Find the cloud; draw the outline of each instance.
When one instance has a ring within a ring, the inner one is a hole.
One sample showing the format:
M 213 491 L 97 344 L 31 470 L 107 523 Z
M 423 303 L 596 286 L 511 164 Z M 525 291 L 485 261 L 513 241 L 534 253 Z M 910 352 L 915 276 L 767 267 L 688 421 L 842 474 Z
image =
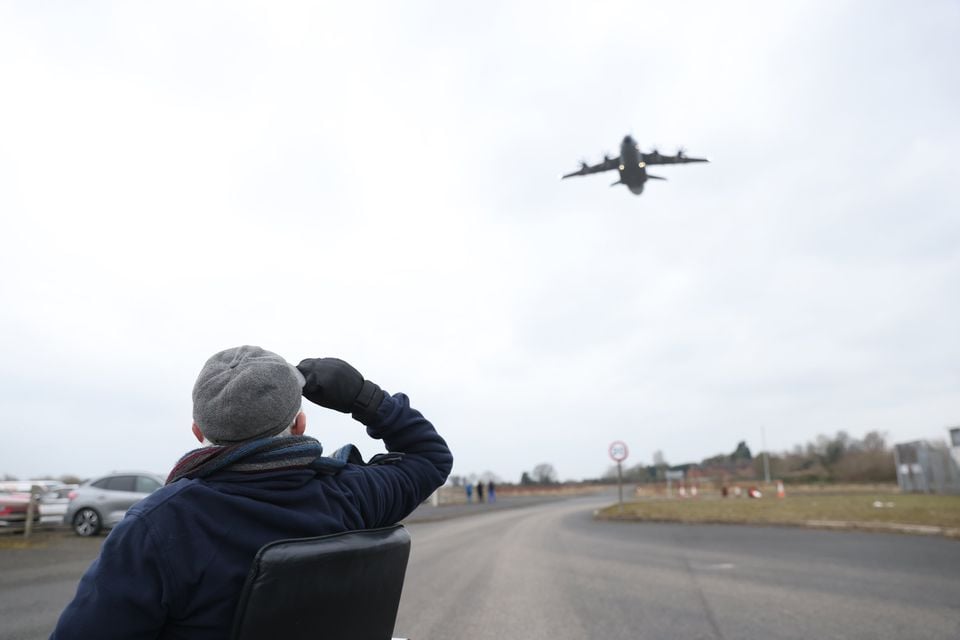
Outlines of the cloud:
M 600 475 L 610 440 L 626 439 L 637 462 L 662 449 L 672 462 L 700 459 L 766 432 L 771 449 L 784 449 L 842 427 L 854 435 L 880 427 L 895 440 L 942 435 L 942 426 L 956 422 L 956 283 L 960 262 L 951 159 L 960 141 L 954 114 L 959 92 L 948 64 L 960 52 L 950 30 L 958 10 L 953 2 L 934 3 L 922 13 L 892 4 L 818 2 L 792 7 L 747 3 L 637 3 L 453 6 L 428 2 L 403 5 L 187 5 L 0 9 L 0 79 L 13 97 L 0 107 L 0 266 L 0 382 L 0 424 L 13 438 L 5 474 L 96 473 L 124 466 L 164 471 L 189 442 L 189 390 L 203 360 L 219 348 L 258 343 L 289 358 L 339 354 L 391 391 L 406 391 L 452 442 L 458 474 L 490 470 L 511 481 L 540 462 L 551 462 L 563 478 Z M 661 167 L 664 178 L 635 198 L 605 175 L 558 181 L 560 173 L 613 152 L 628 131 L 643 144 L 711 157 L 707 166 Z M 375 452 L 347 418 L 309 407 L 310 426 L 329 448 L 352 440 Z

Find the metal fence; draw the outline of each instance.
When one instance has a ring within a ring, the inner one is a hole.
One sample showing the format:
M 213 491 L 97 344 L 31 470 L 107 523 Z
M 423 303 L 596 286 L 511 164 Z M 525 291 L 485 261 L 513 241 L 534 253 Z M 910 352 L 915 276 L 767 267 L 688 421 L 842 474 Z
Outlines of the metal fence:
M 949 494 L 960 494 L 960 467 L 949 449 L 945 446 L 924 441 L 917 441 L 895 445 L 894 454 L 899 487 L 903 492 Z

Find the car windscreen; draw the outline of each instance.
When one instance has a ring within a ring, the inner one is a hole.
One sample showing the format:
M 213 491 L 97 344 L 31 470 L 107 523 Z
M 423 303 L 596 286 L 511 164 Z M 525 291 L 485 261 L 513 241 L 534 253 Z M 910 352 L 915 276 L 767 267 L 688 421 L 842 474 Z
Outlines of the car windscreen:
M 113 476 L 108 478 L 103 488 L 114 491 L 124 491 L 131 492 L 135 490 L 136 480 L 136 476 Z
M 151 493 L 161 487 L 160 483 L 153 478 L 146 476 L 137 476 L 136 481 L 136 486 L 135 491 L 142 493 Z

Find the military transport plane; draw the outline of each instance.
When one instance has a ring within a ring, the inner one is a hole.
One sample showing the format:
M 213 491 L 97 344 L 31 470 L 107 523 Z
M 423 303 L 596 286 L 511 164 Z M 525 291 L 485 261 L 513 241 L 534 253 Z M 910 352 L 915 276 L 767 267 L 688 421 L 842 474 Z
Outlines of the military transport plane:
M 605 155 L 603 162 L 591 166 L 582 161 L 580 170 L 563 175 L 561 179 L 603 172 L 615 169 L 619 171 L 619 180 L 610 186 L 625 184 L 633 194 L 640 195 L 643 191 L 645 182 L 649 179 L 666 180 L 664 178 L 646 173 L 646 167 L 650 165 L 673 164 L 680 164 L 698 162 L 710 162 L 706 159 L 687 157 L 682 149 L 672 156 L 660 154 L 656 149 L 649 153 L 643 153 L 633 138 L 629 134 L 622 140 L 620 156 L 613 158 Z

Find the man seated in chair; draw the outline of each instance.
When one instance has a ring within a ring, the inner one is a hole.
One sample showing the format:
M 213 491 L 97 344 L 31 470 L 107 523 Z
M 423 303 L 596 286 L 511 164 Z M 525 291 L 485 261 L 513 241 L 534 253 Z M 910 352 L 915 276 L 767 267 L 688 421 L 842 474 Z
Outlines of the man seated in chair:
M 393 525 L 408 515 L 445 481 L 453 464 L 450 450 L 428 420 L 410 406 L 405 394 L 388 395 L 346 362 L 333 358 L 305 359 L 295 367 L 276 354 L 257 347 L 241 346 L 216 353 L 204 364 L 193 390 L 193 434 L 205 446 L 185 454 L 171 471 L 165 486 L 131 508 L 104 542 L 100 554 L 82 578 L 73 601 L 66 607 L 51 638 L 227 638 L 240 592 L 256 551 L 267 542 Z M 372 438 L 382 439 L 388 452 L 365 463 L 353 447 L 341 449 L 330 457 L 323 456 L 320 442 L 305 435 L 306 419 L 301 407 L 301 396 L 323 407 L 352 414 Z

